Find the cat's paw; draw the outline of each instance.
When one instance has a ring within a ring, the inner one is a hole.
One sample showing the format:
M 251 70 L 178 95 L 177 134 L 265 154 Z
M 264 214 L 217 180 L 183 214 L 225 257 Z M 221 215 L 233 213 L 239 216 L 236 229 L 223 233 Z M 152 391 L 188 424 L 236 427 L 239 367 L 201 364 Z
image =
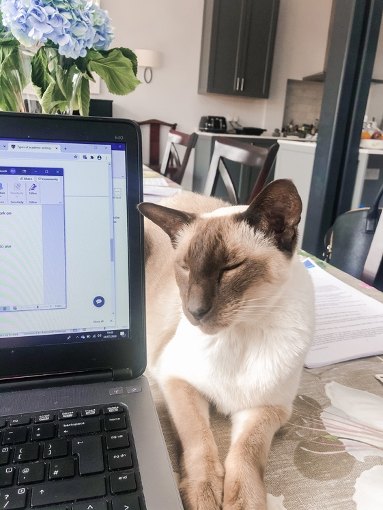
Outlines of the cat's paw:
M 267 505 L 266 492 L 263 486 L 256 483 L 247 486 L 239 480 L 237 480 L 230 483 L 225 482 L 223 507 L 221 508 L 224 510 L 267 510 Z
M 254 503 L 248 503 L 241 500 L 236 502 L 230 503 L 223 503 L 223 505 L 222 510 L 267 510 L 267 504 L 266 506 L 262 503 L 256 504 L 258 503 L 252 504 Z
M 186 477 L 182 479 L 179 488 L 185 510 L 222 510 L 223 489 L 224 471 L 221 465 L 214 473 L 210 473 L 204 480 L 197 476 L 195 477 Z

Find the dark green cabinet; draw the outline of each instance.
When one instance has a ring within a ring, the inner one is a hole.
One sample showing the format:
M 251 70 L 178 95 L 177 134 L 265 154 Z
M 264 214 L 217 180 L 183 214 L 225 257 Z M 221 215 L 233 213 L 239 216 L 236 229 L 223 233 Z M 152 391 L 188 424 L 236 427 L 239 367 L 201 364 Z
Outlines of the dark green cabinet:
M 279 7 L 279 0 L 205 0 L 199 82 L 199 93 L 211 93 L 260 98 L 268 98 L 270 82 L 276 30 Z

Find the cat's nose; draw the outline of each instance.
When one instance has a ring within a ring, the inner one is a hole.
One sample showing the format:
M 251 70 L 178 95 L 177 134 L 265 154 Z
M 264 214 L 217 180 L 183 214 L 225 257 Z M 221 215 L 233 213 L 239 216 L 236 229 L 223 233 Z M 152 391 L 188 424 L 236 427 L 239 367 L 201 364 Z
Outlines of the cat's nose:
M 211 307 L 209 306 L 204 306 L 206 307 L 201 306 L 197 307 L 192 305 L 193 304 L 189 304 L 188 309 L 189 313 L 192 315 L 194 319 L 198 321 L 200 320 L 207 314 Z

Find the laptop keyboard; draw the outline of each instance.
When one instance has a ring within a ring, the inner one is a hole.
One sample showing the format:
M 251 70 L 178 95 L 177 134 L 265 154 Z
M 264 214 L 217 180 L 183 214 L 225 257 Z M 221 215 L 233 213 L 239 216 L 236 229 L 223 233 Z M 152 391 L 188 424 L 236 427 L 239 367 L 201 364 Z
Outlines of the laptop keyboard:
M 31 415 L 18 415 L 0 418 L 0 510 L 15 510 L 31 508 L 46 510 L 145 510 L 137 460 L 131 433 L 127 409 L 118 403 L 100 406 L 67 409 L 43 412 Z

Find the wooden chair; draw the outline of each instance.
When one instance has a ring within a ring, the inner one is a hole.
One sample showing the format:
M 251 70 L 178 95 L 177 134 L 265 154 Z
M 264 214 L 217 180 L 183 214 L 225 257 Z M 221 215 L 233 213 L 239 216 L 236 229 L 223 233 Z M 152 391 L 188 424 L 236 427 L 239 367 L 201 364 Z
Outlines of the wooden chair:
M 214 149 L 210 165 L 204 190 L 204 195 L 214 195 L 219 175 L 221 176 L 227 191 L 230 201 L 234 204 L 238 204 L 238 195 L 225 163 L 225 159 L 248 166 L 261 168 L 260 172 L 249 198 L 248 203 L 262 190 L 264 186 L 273 164 L 277 153 L 279 149 L 279 144 L 277 143 L 268 148 L 256 146 L 224 137 L 218 137 L 215 142 Z
M 198 137 L 197 133 L 193 133 L 190 135 L 171 129 L 168 134 L 168 139 L 160 171 L 160 173 L 168 177 L 178 184 L 181 184 L 191 152 L 194 148 Z M 186 148 L 182 161 L 176 146 L 182 146 Z
M 149 137 L 149 162 L 147 166 L 156 171 L 160 171 L 161 166 L 160 159 L 160 130 L 161 126 L 169 127 L 174 130 L 176 129 L 177 123 L 169 123 L 155 119 L 151 119 L 143 121 L 137 122 L 141 126 L 148 125 L 150 126 Z

